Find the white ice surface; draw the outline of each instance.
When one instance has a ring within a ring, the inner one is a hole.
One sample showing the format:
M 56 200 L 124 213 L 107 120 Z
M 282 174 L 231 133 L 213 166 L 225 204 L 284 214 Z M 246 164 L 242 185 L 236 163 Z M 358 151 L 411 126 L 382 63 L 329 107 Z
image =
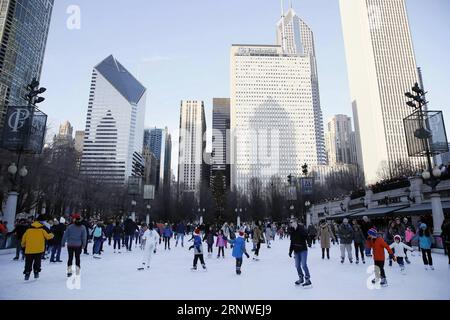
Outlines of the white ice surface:
M 337 245 L 331 247 L 331 260 L 322 260 L 320 248 L 318 244 L 308 253 L 308 263 L 312 278 L 313 288 L 303 289 L 294 285 L 297 275 L 293 259 L 288 257 L 289 239 L 274 241 L 271 250 L 262 245 L 259 262 L 244 258 L 242 276 L 235 275 L 235 261 L 231 256 L 231 249 L 226 249 L 226 259 L 205 258 L 208 271 L 190 272 L 194 251 L 188 251 L 187 246 L 174 248 L 170 251 L 165 251 L 160 246 L 152 262 L 151 270 L 140 272 L 136 270 L 141 261 L 142 252 L 134 247 L 132 253 L 113 254 L 112 248 L 105 243 L 105 252 L 100 260 L 93 259 L 92 255 L 82 257 L 81 289 L 69 290 L 66 285 L 66 249 L 63 248 L 62 259 L 64 263 L 50 265 L 49 260 L 43 261 L 40 279 L 34 280 L 32 274 L 30 282 L 23 281 L 23 261 L 12 261 L 13 255 L 0 256 L 0 300 L 25 299 L 49 299 L 76 300 L 80 299 L 161 300 L 167 299 L 182 300 L 213 300 L 217 299 L 232 300 L 262 300 L 357 299 L 381 300 L 410 299 L 450 299 L 450 273 L 447 256 L 433 253 L 435 271 L 425 270 L 419 253 L 415 252 L 410 265 L 406 265 L 407 275 L 402 275 L 397 264 L 390 267 L 386 264 L 386 270 L 389 287 L 371 290 L 367 286 L 367 279 L 371 276 L 367 271 L 373 260 L 368 260 L 366 264 L 350 265 L 348 260 L 341 266 L 339 249 Z M 251 251 L 251 243 L 247 243 L 247 251 Z

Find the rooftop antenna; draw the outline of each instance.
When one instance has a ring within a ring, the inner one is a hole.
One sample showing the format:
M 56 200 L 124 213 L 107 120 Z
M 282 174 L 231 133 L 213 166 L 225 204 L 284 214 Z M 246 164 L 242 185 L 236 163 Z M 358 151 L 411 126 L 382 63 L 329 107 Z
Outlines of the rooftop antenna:
M 294 1 L 290 0 L 290 8 L 293 9 L 293 2 Z
M 283 18 L 285 16 L 284 13 L 284 4 L 283 0 L 281 0 L 281 17 Z

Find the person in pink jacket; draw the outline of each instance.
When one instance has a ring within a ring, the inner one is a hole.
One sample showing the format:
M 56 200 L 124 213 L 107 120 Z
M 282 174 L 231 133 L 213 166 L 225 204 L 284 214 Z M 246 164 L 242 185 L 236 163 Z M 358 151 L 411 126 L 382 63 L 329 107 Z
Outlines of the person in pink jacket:
M 407 227 L 405 233 L 405 240 L 407 245 L 410 246 L 411 246 L 411 243 L 412 239 L 415 235 L 415 234 L 411 229 L 410 227 Z
M 216 247 L 218 247 L 218 254 L 217 258 L 220 258 L 220 254 L 222 251 L 222 257 L 225 258 L 224 253 L 224 248 L 227 248 L 227 241 L 224 235 L 223 234 L 222 230 L 219 230 L 218 237 L 217 235 Z

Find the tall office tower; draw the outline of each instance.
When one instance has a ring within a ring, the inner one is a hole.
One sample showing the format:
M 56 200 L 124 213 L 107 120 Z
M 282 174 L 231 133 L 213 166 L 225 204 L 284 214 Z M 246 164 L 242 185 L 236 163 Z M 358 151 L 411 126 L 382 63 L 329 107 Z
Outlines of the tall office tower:
M 166 185 L 168 182 L 170 185 L 171 153 L 172 151 L 171 136 L 168 131 L 167 127 L 164 129 L 160 129 L 156 128 L 150 129 L 146 129 L 144 132 L 144 147 L 148 148 L 150 152 L 154 154 L 157 160 L 157 174 L 158 176 L 155 181 L 155 186 L 156 190 L 159 190 L 160 185 Z
M 186 192 L 190 192 L 198 197 L 200 184 L 204 178 L 203 156 L 206 148 L 206 141 L 205 136 L 206 130 L 206 126 L 204 106 L 204 101 L 181 101 L 180 116 L 179 157 L 178 160 L 178 190 L 179 194 Z
M 85 137 L 80 172 L 90 178 L 108 183 L 120 184 L 126 182 L 129 176 L 143 176 L 144 162 L 142 155 L 146 98 L 146 88 L 132 75 L 111 55 L 93 69 L 86 124 Z
M 418 81 L 417 69 L 405 2 L 404 0 L 381 1 L 377 0 L 340 0 L 340 9 L 346 52 L 350 88 L 353 107 L 359 166 L 364 170 L 366 183 L 373 183 L 379 179 L 377 172 L 383 168 L 389 170 L 394 177 L 397 173 L 398 162 L 410 161 L 415 166 L 421 166 L 422 159 L 414 158 L 408 159 L 408 155 L 403 120 L 407 116 L 411 113 L 411 109 L 405 104 L 407 100 L 404 94 Z
M 3 125 L 3 119 L 6 113 L 6 107 L 9 105 L 23 105 L 27 102 L 22 98 L 26 93 L 26 87 L 34 77 L 39 80 L 41 73 L 47 39 L 53 7 L 54 0 L 0 0 L 0 129 Z
M 326 147 L 328 158 L 328 165 L 347 164 L 355 164 L 356 155 L 354 153 L 357 147 L 352 144 L 354 143 L 351 118 L 345 115 L 334 115 L 329 121 L 327 125 L 326 140 Z
M 145 146 L 144 145 L 143 154 L 144 162 L 145 164 L 143 180 L 146 185 L 156 185 L 157 177 L 157 167 L 158 161 L 155 155 Z
M 217 174 L 223 173 L 225 190 L 230 187 L 230 115 L 230 98 L 213 98 L 213 115 L 212 124 L 213 128 L 212 143 L 211 166 L 211 186 Z
M 276 45 L 233 45 L 231 51 L 231 130 L 232 134 L 231 167 L 231 186 L 248 194 L 252 178 L 258 178 L 265 186 L 273 176 L 280 176 L 283 180 L 290 174 L 300 176 L 302 172 L 301 166 L 305 163 L 312 165 L 326 164 L 326 157 L 322 118 L 314 53 L 313 36 L 309 29 L 297 16 L 291 8 L 287 15 L 283 15 L 278 27 L 280 44 Z M 302 32 L 289 32 L 289 23 Z M 299 46 L 286 45 L 294 42 Z
M 83 131 L 76 131 L 75 134 L 75 150 L 80 153 L 82 152 L 84 143 L 85 132 Z
M 73 128 L 69 121 L 67 121 L 60 125 L 58 134 L 54 136 L 53 142 L 53 146 L 56 147 L 74 147 L 73 130 Z

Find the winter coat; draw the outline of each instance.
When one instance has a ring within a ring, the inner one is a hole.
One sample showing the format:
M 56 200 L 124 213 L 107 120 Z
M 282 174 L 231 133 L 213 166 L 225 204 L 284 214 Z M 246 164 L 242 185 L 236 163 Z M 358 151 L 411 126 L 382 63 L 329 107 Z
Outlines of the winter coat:
M 225 240 L 223 235 L 218 235 L 217 238 L 216 243 L 216 247 L 223 247 L 227 248 L 227 241 Z
M 368 235 L 368 231 L 375 226 L 373 224 L 370 220 L 368 222 L 362 221 L 361 224 L 361 228 L 363 233 L 367 240 Z
M 123 236 L 124 232 L 123 228 L 119 225 L 115 225 L 117 226 L 114 226 L 111 232 L 113 239 L 117 241 L 117 240 L 121 240 L 121 239 Z
M 253 230 L 253 235 L 252 239 L 253 243 L 257 244 L 262 242 L 263 238 L 261 230 L 260 231 L 259 227 L 255 227 Z
M 173 234 L 172 230 L 170 226 L 168 226 L 164 228 L 163 232 L 163 236 L 167 238 L 171 238 Z
M 331 229 L 331 227 L 328 223 L 324 223 L 319 226 L 318 235 L 319 239 L 320 237 L 321 248 L 330 248 L 331 245 L 330 240 L 332 237 L 333 239 L 335 238 Z
M 213 245 L 214 243 L 214 233 L 209 231 L 204 235 L 203 241 L 206 241 L 208 245 Z
M 397 234 L 394 234 L 394 229 L 389 227 L 386 232 L 385 237 L 385 239 L 388 244 L 390 244 L 394 242 L 394 236 Z
M 224 224 L 222 228 L 223 235 L 227 238 L 230 238 L 230 229 L 228 225 L 229 224 Z
M 354 236 L 353 233 L 353 229 L 350 225 L 350 224 L 345 225 L 343 222 L 339 227 L 338 231 L 341 244 L 351 244 L 353 240 Z
M 402 239 L 405 239 L 405 230 L 406 230 L 404 225 L 400 223 L 399 225 L 396 224 L 392 229 L 392 233 L 395 237 L 395 235 L 400 235 Z
M 410 229 L 411 230 L 406 230 L 405 233 L 405 241 L 407 242 L 411 242 L 415 235 L 415 233 Z
M 410 251 L 414 251 L 412 250 L 414 249 L 407 245 L 402 242 L 396 243 L 398 242 L 395 242 L 390 245 L 390 248 L 394 250 L 395 255 L 398 257 L 402 257 L 402 258 L 406 257 L 405 250 L 403 249 L 406 249 Z
M 54 236 L 53 240 L 54 244 L 61 244 L 62 240 L 66 227 L 64 224 L 60 223 L 56 225 L 53 225 L 50 230 L 51 232 Z
M 289 252 L 290 256 L 294 251 L 296 253 L 306 251 L 308 250 L 309 238 L 306 230 L 303 226 L 299 225 L 296 229 L 291 229 L 290 239 L 291 241 Z
M 180 223 L 179 225 L 178 223 L 176 230 L 177 234 L 183 234 L 183 236 L 186 232 L 186 229 L 184 225 L 185 224 Z
M 312 237 L 315 237 L 317 235 L 317 231 L 315 227 L 313 225 L 309 225 L 311 226 L 308 226 L 308 235 Z
M 29 225 L 22 224 L 18 224 L 13 231 L 10 232 L 13 234 L 15 234 L 18 241 L 21 241 L 22 238 L 25 233 L 29 227 Z
M 25 249 L 25 254 L 37 254 L 45 252 L 45 240 L 51 240 L 54 236 L 53 234 L 49 233 L 44 229 L 42 224 L 36 221 L 35 221 L 22 237 L 21 244 Z
M 390 253 L 388 254 L 393 254 L 392 250 L 382 237 L 378 237 L 378 238 L 367 241 L 367 243 L 368 247 L 373 249 L 373 253 L 374 261 L 385 261 L 385 253 L 384 249 L 385 249 Z
M 240 236 L 233 240 L 229 240 L 229 241 L 233 246 L 232 256 L 237 259 L 241 259 L 244 253 L 246 253 L 245 240 L 243 237 Z
M 158 233 L 154 230 L 151 230 L 149 229 L 145 231 L 142 237 L 142 241 L 145 241 L 145 248 L 151 250 L 156 247 L 156 246 L 159 241 L 160 237 Z
M 358 225 L 354 225 L 353 228 L 354 233 L 353 234 L 354 238 L 354 242 L 357 244 L 363 244 L 366 242 L 367 238 L 363 233 L 363 232 L 360 226 Z
M 194 250 L 194 255 L 202 255 L 203 253 L 203 248 L 202 241 L 200 235 L 195 235 L 194 238 L 194 246 L 193 244 Z
M 450 222 L 445 224 L 442 227 L 442 231 L 441 236 L 444 241 L 448 244 L 450 244 Z
M 431 248 L 433 241 L 432 236 L 426 236 L 425 233 L 422 237 L 418 232 L 413 238 L 412 240 L 419 240 L 419 247 L 426 250 Z
M 105 233 L 107 237 L 111 237 L 113 233 L 114 225 L 112 224 L 108 224 L 106 227 Z
M 131 219 L 127 219 L 124 224 L 124 231 L 126 235 L 134 235 L 134 232 L 139 229 L 136 223 Z
M 85 247 L 85 246 L 87 242 L 87 234 L 86 229 L 84 225 L 80 225 L 72 224 L 67 227 L 67 228 L 64 234 L 62 242 L 62 245 L 65 245 L 66 241 L 68 247 Z
M 93 228 L 92 235 L 94 238 L 99 238 L 103 236 L 103 230 L 100 226 L 97 225 Z
M 268 240 L 273 238 L 272 235 L 272 229 L 269 227 L 268 226 L 265 230 L 265 236 L 267 240 L 268 238 Z

